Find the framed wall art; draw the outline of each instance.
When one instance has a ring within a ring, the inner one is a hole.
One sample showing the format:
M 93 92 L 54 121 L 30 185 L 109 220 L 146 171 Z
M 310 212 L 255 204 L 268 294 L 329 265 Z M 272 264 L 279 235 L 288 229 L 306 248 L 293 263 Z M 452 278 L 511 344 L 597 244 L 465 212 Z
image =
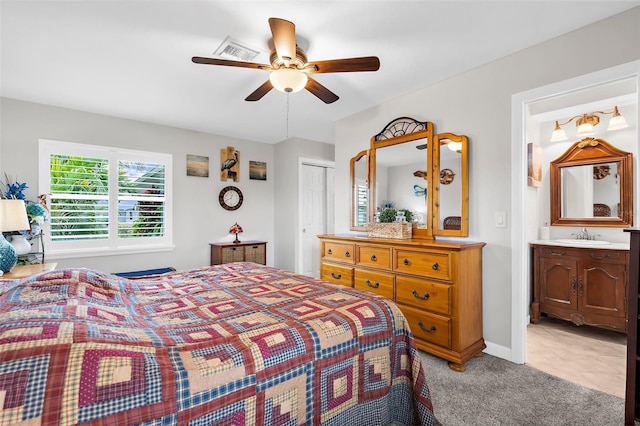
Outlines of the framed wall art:
M 209 157 L 189 154 L 187 154 L 187 176 L 209 177 Z
M 267 180 L 267 163 L 258 161 L 249 161 L 249 174 L 250 179 L 255 180 Z

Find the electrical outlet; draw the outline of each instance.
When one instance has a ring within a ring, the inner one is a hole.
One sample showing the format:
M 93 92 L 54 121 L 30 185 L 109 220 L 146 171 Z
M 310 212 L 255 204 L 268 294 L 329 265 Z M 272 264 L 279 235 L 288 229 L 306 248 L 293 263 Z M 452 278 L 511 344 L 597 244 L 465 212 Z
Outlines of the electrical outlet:
M 506 227 L 506 212 L 495 212 L 495 226 L 499 228 L 502 227 Z

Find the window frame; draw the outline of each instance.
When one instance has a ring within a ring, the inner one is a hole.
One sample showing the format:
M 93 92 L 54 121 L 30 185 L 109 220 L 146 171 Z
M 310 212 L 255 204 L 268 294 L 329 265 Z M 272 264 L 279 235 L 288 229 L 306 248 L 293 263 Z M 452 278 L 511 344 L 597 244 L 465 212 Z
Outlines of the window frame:
M 44 139 L 38 139 L 39 149 L 38 163 L 39 171 L 39 194 L 50 194 L 50 158 L 51 154 L 104 158 L 109 160 L 109 192 L 108 196 L 109 226 L 109 235 L 107 239 L 63 241 L 51 241 L 50 221 L 45 222 L 42 227 L 44 234 L 44 243 L 47 249 L 46 254 L 48 259 L 70 258 L 155 252 L 173 250 L 173 191 L 172 154 L 125 149 L 121 148 Z M 164 235 L 159 237 L 133 237 L 123 238 L 118 235 L 118 161 L 133 161 L 152 162 L 161 164 L 165 167 L 164 184 L 164 231 Z

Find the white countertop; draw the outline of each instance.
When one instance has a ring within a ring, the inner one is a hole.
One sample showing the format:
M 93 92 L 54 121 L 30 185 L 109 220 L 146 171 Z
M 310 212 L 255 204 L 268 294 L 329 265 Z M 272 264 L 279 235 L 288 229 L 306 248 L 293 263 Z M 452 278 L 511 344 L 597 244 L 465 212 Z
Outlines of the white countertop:
M 531 244 L 543 245 L 558 246 L 579 248 L 598 249 L 623 250 L 630 250 L 630 243 L 617 243 L 613 242 L 609 244 L 588 243 L 588 240 L 576 240 L 576 242 L 560 242 L 556 240 L 536 240 L 528 242 Z

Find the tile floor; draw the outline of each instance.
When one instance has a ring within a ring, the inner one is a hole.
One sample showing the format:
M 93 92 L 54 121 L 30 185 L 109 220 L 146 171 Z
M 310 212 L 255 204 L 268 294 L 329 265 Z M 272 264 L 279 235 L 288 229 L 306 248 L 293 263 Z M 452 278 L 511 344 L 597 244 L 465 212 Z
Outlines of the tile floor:
M 527 343 L 528 351 L 526 364 L 553 375 L 623 398 L 625 397 L 626 375 L 626 334 L 587 326 L 577 326 L 569 322 L 543 316 L 538 324 L 529 324 L 527 328 Z

